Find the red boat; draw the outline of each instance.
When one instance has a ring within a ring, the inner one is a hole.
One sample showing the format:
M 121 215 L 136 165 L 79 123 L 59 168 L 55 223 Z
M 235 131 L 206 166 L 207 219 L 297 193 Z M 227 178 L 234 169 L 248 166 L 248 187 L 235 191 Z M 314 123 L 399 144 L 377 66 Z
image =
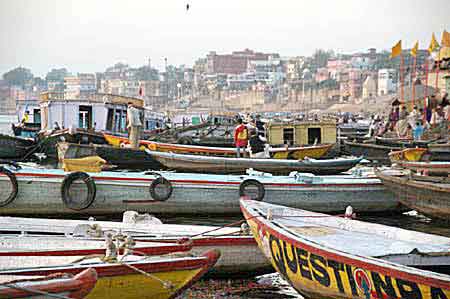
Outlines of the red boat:
M 74 276 L 69 274 L 53 274 L 46 276 L 37 277 L 11 276 L 0 277 L 0 298 L 36 298 L 37 295 L 40 298 L 56 298 L 59 296 L 63 296 L 66 298 L 80 299 L 88 295 L 95 285 L 97 281 L 97 273 L 93 268 L 89 268 Z

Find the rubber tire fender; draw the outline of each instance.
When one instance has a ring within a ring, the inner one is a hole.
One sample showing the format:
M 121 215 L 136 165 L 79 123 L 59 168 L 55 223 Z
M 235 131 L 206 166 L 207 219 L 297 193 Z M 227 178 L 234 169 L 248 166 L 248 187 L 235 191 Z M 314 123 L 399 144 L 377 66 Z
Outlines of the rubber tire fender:
M 239 195 L 241 196 L 245 196 L 248 194 L 245 194 L 245 188 L 249 186 L 255 186 L 258 190 L 257 196 L 255 198 L 253 197 L 250 199 L 254 200 L 261 201 L 264 199 L 265 193 L 265 189 L 264 185 L 260 182 L 254 179 L 249 179 L 242 181 L 239 187 Z
M 155 200 L 158 201 L 164 201 L 168 200 L 171 196 L 173 191 L 173 187 L 170 181 L 165 178 L 161 176 L 158 176 L 158 177 L 154 179 L 150 185 L 149 189 L 151 197 Z M 155 192 L 156 187 L 160 184 L 165 185 L 167 185 L 169 189 L 168 193 L 164 196 L 161 196 Z
M 83 172 L 74 172 L 65 176 L 61 186 L 61 194 L 62 200 L 65 206 L 71 210 L 80 211 L 86 209 L 90 207 L 94 201 L 96 196 L 96 185 L 94 180 L 87 173 Z M 69 195 L 69 189 L 73 182 L 81 179 L 87 186 L 88 190 L 88 194 L 85 202 L 82 202 L 81 205 L 73 205 L 73 201 Z
M 18 191 L 18 184 L 17 179 L 15 174 L 6 168 L 4 167 L 0 167 L 0 173 L 2 173 L 8 177 L 12 185 L 13 189 L 6 199 L 4 200 L 0 199 L 0 207 L 3 207 L 9 204 L 17 197 Z
M 192 138 L 188 136 L 182 136 L 184 137 L 180 137 L 177 142 L 178 144 L 187 145 L 192 145 L 194 143 Z

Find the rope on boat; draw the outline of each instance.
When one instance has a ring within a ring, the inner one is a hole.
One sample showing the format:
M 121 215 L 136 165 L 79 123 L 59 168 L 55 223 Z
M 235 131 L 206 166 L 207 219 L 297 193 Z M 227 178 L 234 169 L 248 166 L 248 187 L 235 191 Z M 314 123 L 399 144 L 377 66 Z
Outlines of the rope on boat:
M 17 285 L 12 283 L 2 283 L 0 285 L 5 286 L 11 288 L 20 290 L 35 294 L 39 295 L 43 295 L 49 297 L 61 299 L 72 299 L 68 297 L 67 296 L 55 294 L 47 292 L 34 289 L 20 286 Z
M 127 267 L 145 276 L 155 280 L 161 283 L 164 288 L 169 289 L 174 289 L 175 287 L 175 286 L 172 282 L 161 279 L 156 276 L 142 270 L 130 264 L 120 261 L 118 261 L 118 263 Z
M 249 219 L 245 219 L 221 226 L 217 228 L 207 231 L 193 235 L 189 235 L 190 238 L 201 236 L 221 229 L 237 225 L 244 223 L 248 220 L 259 217 L 266 217 L 262 215 L 256 215 L 248 218 Z M 288 215 L 284 216 L 280 215 L 274 215 L 270 217 L 274 218 L 272 217 L 285 218 L 317 218 L 338 217 L 346 217 L 346 215 L 344 214 L 339 214 L 335 215 L 294 215 L 290 216 Z M 231 233 L 211 236 L 212 238 L 217 237 L 236 234 L 233 232 Z

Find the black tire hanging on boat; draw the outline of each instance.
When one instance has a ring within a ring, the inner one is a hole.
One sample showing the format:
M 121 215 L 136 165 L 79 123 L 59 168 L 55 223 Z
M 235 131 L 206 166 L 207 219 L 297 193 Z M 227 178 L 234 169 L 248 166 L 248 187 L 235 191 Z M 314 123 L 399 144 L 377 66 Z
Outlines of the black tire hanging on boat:
M 0 167 L 0 173 L 1 173 L 7 176 L 12 186 L 12 190 L 6 199 L 3 199 L 3 191 L 0 195 L 0 207 L 3 207 L 9 204 L 17 197 L 18 191 L 18 183 L 15 174 L 9 170 L 3 167 Z
M 149 188 L 150 194 L 153 199 L 157 201 L 164 201 L 168 200 L 171 196 L 173 191 L 173 187 L 170 181 L 165 178 L 161 176 L 160 176 L 155 179 L 152 182 Z M 163 191 L 162 193 L 157 191 L 158 186 L 162 186 L 163 187 Z
M 263 184 L 256 180 L 252 179 L 248 179 L 241 182 L 241 183 L 239 187 L 239 195 L 242 196 L 248 196 L 253 200 L 262 201 L 265 195 L 265 188 Z M 256 196 L 252 196 L 248 194 L 247 195 L 246 188 L 248 187 L 252 187 L 257 188 L 257 192 Z
M 187 145 L 192 145 L 194 143 L 192 138 L 188 136 L 184 136 L 180 138 L 179 138 L 177 142 L 178 144 Z
M 62 201 L 66 207 L 73 210 L 80 211 L 86 209 L 91 206 L 95 199 L 96 195 L 96 185 L 94 181 L 87 173 L 83 172 L 74 172 L 65 176 L 65 177 L 62 183 L 61 190 Z M 69 194 L 69 190 L 72 184 L 75 180 L 82 180 L 86 185 L 88 189 L 88 194 L 85 200 L 81 202 L 77 202 L 71 198 Z

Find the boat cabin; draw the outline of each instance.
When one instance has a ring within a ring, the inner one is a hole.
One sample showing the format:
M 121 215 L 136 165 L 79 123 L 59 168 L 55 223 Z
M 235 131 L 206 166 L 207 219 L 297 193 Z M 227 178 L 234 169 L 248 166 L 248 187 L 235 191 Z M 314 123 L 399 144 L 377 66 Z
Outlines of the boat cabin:
M 71 99 L 66 97 L 64 93 L 48 92 L 41 93 L 41 100 L 40 104 L 41 110 L 41 128 L 44 130 L 54 129 L 57 122 L 60 128 L 77 128 L 103 131 L 111 133 L 126 133 L 126 120 L 127 106 L 128 102 L 132 102 L 136 107 L 142 109 L 142 121 L 144 125 L 148 123 L 145 120 L 144 105 L 144 101 L 140 99 L 116 95 L 95 93 L 82 98 Z
M 285 145 L 294 146 L 331 143 L 336 143 L 336 122 L 333 120 L 328 120 L 326 121 L 303 121 L 281 122 L 268 122 L 267 127 L 268 143 L 272 145 Z

